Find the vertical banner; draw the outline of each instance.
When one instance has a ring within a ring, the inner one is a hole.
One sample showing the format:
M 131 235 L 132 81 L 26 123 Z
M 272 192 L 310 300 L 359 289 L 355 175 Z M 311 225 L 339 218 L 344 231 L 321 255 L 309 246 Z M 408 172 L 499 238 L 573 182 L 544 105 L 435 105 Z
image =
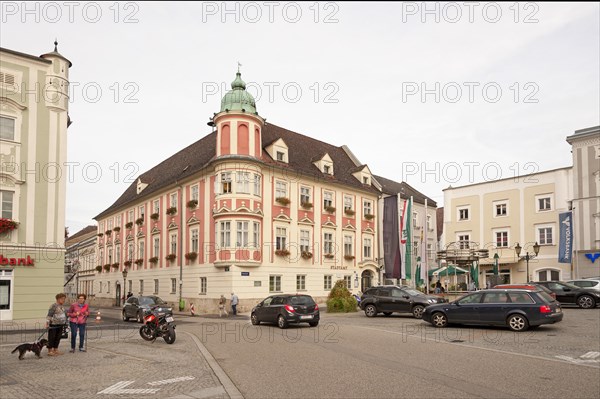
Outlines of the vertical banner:
M 401 261 L 399 233 L 398 198 L 394 196 L 384 198 L 383 240 L 384 252 L 385 278 L 400 278 L 400 263 Z
M 428 286 L 428 254 L 427 250 L 428 244 L 428 231 L 429 227 L 427 223 L 428 218 L 427 213 L 428 215 L 428 201 L 425 197 L 425 208 L 423 224 L 422 228 L 423 234 L 422 233 L 421 266 L 421 280 L 426 282 Z
M 572 232 L 572 212 L 559 213 L 559 237 L 558 260 L 559 263 L 571 263 L 572 259 L 572 245 L 573 241 Z
M 403 278 L 412 279 L 413 249 L 411 219 L 412 221 L 412 195 L 410 200 L 404 200 L 401 223 L 402 223 L 402 234 L 401 243 L 403 250 L 403 265 L 402 269 Z

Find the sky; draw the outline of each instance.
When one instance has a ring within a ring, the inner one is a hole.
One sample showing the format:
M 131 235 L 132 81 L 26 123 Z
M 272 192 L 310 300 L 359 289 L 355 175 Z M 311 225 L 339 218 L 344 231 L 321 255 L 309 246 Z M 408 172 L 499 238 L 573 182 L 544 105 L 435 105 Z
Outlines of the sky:
M 96 221 L 92 218 L 110 206 L 136 177 L 212 131 L 206 123 L 220 108 L 220 99 L 229 89 L 239 65 L 247 90 L 255 96 L 259 114 L 271 123 L 338 146 L 345 145 L 375 174 L 411 185 L 443 206 L 443 188 L 530 174 L 572 165 L 572 156 L 565 138 L 579 129 L 600 125 L 600 3 L 572 3 L 400 2 L 396 3 L 292 2 L 104 2 L 2 2 L 1 7 L 0 47 L 37 55 L 52 51 L 56 37 L 59 52 L 73 63 L 70 73 L 71 88 L 69 113 L 73 123 L 68 130 L 68 149 L 66 223 L 71 234 Z

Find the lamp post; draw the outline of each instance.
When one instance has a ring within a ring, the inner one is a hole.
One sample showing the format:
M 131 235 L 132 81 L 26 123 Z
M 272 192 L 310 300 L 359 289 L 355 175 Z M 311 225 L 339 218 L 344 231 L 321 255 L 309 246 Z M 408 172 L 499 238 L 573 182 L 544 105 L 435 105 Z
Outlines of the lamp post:
M 530 280 L 529 271 L 529 260 L 535 258 L 538 254 L 540 249 L 540 245 L 536 242 L 533 246 L 534 254 L 530 254 L 527 250 L 525 257 L 520 257 L 519 260 L 523 260 L 523 258 L 526 262 L 526 283 Z M 521 252 L 522 248 L 519 244 L 520 243 L 516 243 L 515 247 L 515 251 L 518 258 L 519 257 Z
M 123 277 L 123 297 L 126 298 L 126 295 L 128 294 L 125 293 L 126 289 L 126 280 L 128 273 L 127 269 L 125 268 L 124 268 L 122 273 Z M 123 300 L 125 301 L 125 299 Z

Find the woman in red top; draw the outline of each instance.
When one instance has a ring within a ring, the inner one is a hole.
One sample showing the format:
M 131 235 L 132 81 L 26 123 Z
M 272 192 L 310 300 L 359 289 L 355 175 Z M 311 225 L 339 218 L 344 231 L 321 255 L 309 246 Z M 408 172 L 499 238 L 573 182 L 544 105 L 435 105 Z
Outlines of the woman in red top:
M 83 352 L 87 351 L 84 347 L 86 325 L 89 314 L 89 306 L 85 302 L 87 298 L 85 294 L 79 294 L 77 302 L 71 305 L 67 314 L 69 318 L 71 333 L 71 353 L 75 352 L 77 330 L 79 332 L 79 351 Z

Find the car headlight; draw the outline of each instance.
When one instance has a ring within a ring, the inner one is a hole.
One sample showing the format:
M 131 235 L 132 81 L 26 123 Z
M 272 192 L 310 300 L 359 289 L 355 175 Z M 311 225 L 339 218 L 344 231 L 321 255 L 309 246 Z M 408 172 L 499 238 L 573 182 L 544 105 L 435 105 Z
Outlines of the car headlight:
M 437 299 L 428 299 L 428 303 L 437 303 Z

